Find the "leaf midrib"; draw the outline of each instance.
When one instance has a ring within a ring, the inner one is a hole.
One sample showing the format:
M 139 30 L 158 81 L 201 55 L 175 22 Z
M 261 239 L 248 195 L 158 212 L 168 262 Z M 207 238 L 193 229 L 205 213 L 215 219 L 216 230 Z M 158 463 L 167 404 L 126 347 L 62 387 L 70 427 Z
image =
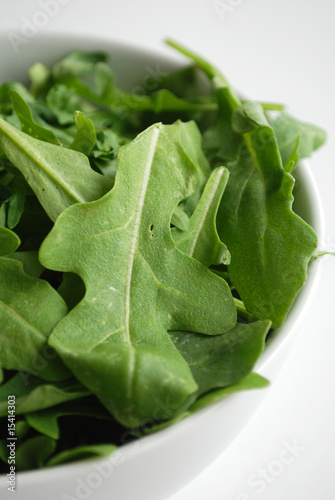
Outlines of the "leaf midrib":
M 138 244 L 145 199 L 153 162 L 155 152 L 160 132 L 160 127 L 154 127 L 153 129 L 151 142 L 148 150 L 145 168 L 144 171 L 142 184 L 136 208 L 136 215 L 134 223 L 134 227 L 131 240 L 131 245 L 128 262 L 126 280 L 125 295 L 124 318 L 126 339 L 128 344 L 132 345 L 130 334 L 130 298 L 134 260 Z
M 45 174 L 57 184 L 61 186 L 66 193 L 75 200 L 75 202 L 83 203 L 87 201 L 72 191 L 67 183 L 53 171 L 52 172 L 43 166 L 43 162 L 39 162 L 39 156 L 24 138 L 19 140 L 17 139 L 17 135 L 15 130 L 10 130 L 10 134 L 7 128 L 7 123 L 2 119 L 0 119 L 0 127 L 5 135 L 9 141 L 13 142 L 17 148 L 21 150 L 25 155 L 29 157 L 31 161 L 38 164 Z M 21 148 L 23 142 L 25 145 L 25 149 Z
M 191 244 L 189 252 L 189 256 L 193 258 L 194 251 L 196 246 L 202 229 L 207 218 L 208 212 L 211 206 L 213 200 L 216 194 L 217 189 L 219 185 L 224 172 L 224 171 L 223 167 L 218 173 L 212 188 L 211 194 L 203 211 L 203 213 L 195 232 L 194 238 Z

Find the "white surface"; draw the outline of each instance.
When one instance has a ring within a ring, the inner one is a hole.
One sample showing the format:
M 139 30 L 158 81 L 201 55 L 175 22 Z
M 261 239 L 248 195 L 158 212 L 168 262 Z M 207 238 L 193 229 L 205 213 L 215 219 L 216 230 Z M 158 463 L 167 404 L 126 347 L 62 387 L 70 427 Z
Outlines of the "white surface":
M 68 30 L 106 35 L 112 38 L 158 46 L 165 36 L 172 37 L 204 55 L 220 66 L 233 84 L 252 98 L 288 103 L 290 112 L 301 118 L 323 126 L 330 133 L 327 145 L 315 155 L 311 163 L 324 202 L 327 234 L 319 246 L 335 252 L 335 197 L 334 193 L 335 175 L 335 71 L 334 60 L 335 32 L 333 26 L 335 4 L 330 0 L 247 0 L 195 0 L 162 2 L 150 0 L 116 2 L 73 0 L 54 0 L 58 6 L 46 17 L 36 15 L 48 1 L 1 0 L 0 28 L 20 34 L 31 22 L 40 20 L 44 26 L 37 31 Z M 245 500 L 263 498 L 267 500 L 333 498 L 333 481 L 335 436 L 334 371 L 335 330 L 332 319 L 335 276 L 335 258 L 328 255 L 325 259 L 318 293 L 293 345 L 280 375 L 273 384 L 264 403 L 240 435 L 212 466 L 170 500 Z M 284 450 L 295 441 L 303 450 L 297 451 L 295 456 Z M 268 469 L 267 479 L 263 479 L 263 488 L 258 477 L 262 473 L 262 469 Z M 227 11 L 221 18 L 215 8 L 216 5 Z

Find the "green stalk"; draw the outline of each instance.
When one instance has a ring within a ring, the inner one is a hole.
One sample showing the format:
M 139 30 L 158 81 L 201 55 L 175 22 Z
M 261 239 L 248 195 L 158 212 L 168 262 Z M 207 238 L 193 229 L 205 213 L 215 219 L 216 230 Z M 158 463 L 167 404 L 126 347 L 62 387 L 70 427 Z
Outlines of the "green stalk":
M 224 93 L 231 107 L 232 111 L 241 105 L 241 102 L 239 98 L 232 88 L 228 81 L 218 68 L 210 64 L 198 55 L 186 48 L 177 43 L 169 39 L 165 41 L 167 44 L 195 62 L 198 66 L 208 77 L 211 80 L 214 87 L 217 90 L 221 89 Z

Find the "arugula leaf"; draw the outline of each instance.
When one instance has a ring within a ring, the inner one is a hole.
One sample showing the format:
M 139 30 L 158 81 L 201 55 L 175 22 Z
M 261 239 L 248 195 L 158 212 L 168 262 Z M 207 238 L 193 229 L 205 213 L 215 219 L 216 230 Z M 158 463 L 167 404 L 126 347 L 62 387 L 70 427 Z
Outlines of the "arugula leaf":
M 110 180 L 91 170 L 87 157 L 80 153 L 38 140 L 28 136 L 0 118 L 0 145 L 9 159 L 23 174 L 50 218 L 54 221 L 65 208 L 74 203 L 93 200 L 102 196 L 110 189 L 112 184 Z
M 255 389 L 261 389 L 266 387 L 270 384 L 268 380 L 256 373 L 251 372 L 238 382 L 223 388 L 213 390 L 199 397 L 188 409 L 178 414 L 172 418 L 164 421 L 160 423 L 149 426 L 148 425 L 138 430 L 133 431 L 133 435 L 137 437 L 154 433 L 172 425 L 196 412 L 200 409 L 210 404 L 212 404 L 225 398 L 230 395 L 241 391 Z
M 301 158 L 310 157 L 313 151 L 323 145 L 326 139 L 326 132 L 319 127 L 312 124 L 303 122 L 293 117 L 286 113 L 280 113 L 275 119 L 271 121 L 271 125 L 275 132 L 279 146 L 279 148 L 283 163 L 285 165 L 296 148 L 300 159 Z M 299 139 L 298 145 L 297 147 L 297 142 Z
M 270 319 L 274 328 L 278 327 L 282 324 L 298 293 L 306 280 L 308 263 L 317 245 L 317 238 L 312 228 L 292 211 L 294 178 L 283 167 L 275 134 L 266 119 L 262 106 L 254 101 L 242 103 L 220 71 L 195 54 L 173 42 L 167 43 L 194 60 L 211 80 L 217 93 L 219 108 L 226 126 L 228 126 L 227 115 L 231 117 L 231 130 L 240 137 L 236 159 L 226 164 L 231 174 L 220 206 L 218 218 L 218 232 L 223 242 L 227 244 L 231 254 L 229 273 L 231 280 L 241 297 L 248 311 L 260 319 Z M 222 137 L 222 141 L 229 139 L 229 134 Z
M 194 193 L 188 196 L 186 200 L 183 201 L 183 208 L 187 215 L 191 215 L 194 211 L 195 207 L 198 202 L 205 184 L 211 172 L 211 169 L 208 161 L 202 149 L 201 144 L 202 139 L 199 129 L 194 121 L 187 122 L 187 126 L 183 126 L 181 121 L 177 120 L 175 123 L 177 126 L 170 129 L 170 133 L 173 134 L 173 139 L 181 145 L 188 154 L 196 169 L 197 182 L 194 187 Z
M 80 111 L 76 111 L 74 115 L 75 119 L 75 123 L 77 128 L 77 132 L 75 137 L 70 147 L 70 148 L 89 156 L 97 140 L 95 128 L 92 121 L 86 118 L 84 114 Z
M 79 99 L 74 90 L 70 89 L 66 86 L 62 84 L 52 87 L 49 91 L 46 98 L 46 102 L 49 108 L 57 119 L 59 125 L 71 125 L 73 122 L 73 118 L 75 111 L 82 108 L 81 100 Z
M 58 423 L 58 418 L 72 415 L 83 416 L 87 417 L 88 416 L 109 421 L 111 421 L 112 417 L 96 398 L 84 397 L 42 410 L 35 412 L 30 412 L 25 415 L 26 422 L 37 431 L 54 439 L 60 439 L 60 431 Z
M 156 115 L 166 111 L 170 113 L 175 111 L 181 113 L 207 112 L 212 111 L 215 106 L 208 98 L 204 99 L 198 98 L 192 100 L 179 98 L 176 94 L 166 88 L 156 89 L 149 94 L 138 94 L 125 92 L 115 86 L 113 73 L 109 67 L 104 61 L 96 59 L 95 61 L 85 61 L 82 69 L 73 68 L 67 63 L 61 62 L 61 72 L 56 65 L 53 71 L 53 77 L 57 84 L 52 87 L 47 98 L 48 104 L 58 118 L 60 124 L 68 124 L 75 107 L 84 111 L 83 106 L 92 105 L 103 107 L 110 110 L 115 115 L 130 121 L 137 113 L 150 112 Z M 68 60 L 75 60 L 77 56 L 75 52 L 68 56 Z M 87 78 L 88 72 L 91 79 Z
M 178 97 L 183 98 L 198 96 L 201 91 L 201 86 L 199 83 L 199 72 L 198 68 L 194 65 L 184 67 L 180 68 L 166 74 L 160 75 L 156 82 L 157 86 L 157 90 L 166 89 L 173 93 Z
M 14 91 L 18 93 L 25 101 L 30 104 L 30 103 L 34 102 L 34 97 L 30 93 L 26 87 L 19 82 L 16 82 L 9 80 L 5 82 L 0 86 L 0 114 L 5 115 L 11 115 L 13 108 L 12 102 L 10 96 L 10 91 Z
M 47 383 L 43 380 L 34 376 L 23 372 L 19 372 L 8 381 L 4 383 L 0 387 L 0 416 L 8 416 L 8 394 L 15 394 L 16 404 L 15 411 L 17 415 L 42 410 L 59 404 L 68 401 L 70 401 L 90 395 L 89 391 L 74 379 L 70 379 L 61 382 Z
M 283 165 L 285 171 L 291 173 L 297 165 L 299 160 L 299 152 L 300 140 L 300 136 L 298 136 L 296 143 L 292 151 Z M 282 158 L 283 160 L 283 156 L 282 154 Z
M 11 230 L 4 227 L 0 227 L 0 256 L 9 254 L 14 251 L 18 248 L 20 244 L 20 240 L 18 236 L 12 231 Z
M 58 80 L 67 76 L 78 76 L 90 73 L 94 70 L 94 68 L 97 63 L 106 61 L 106 54 L 99 52 L 87 52 L 75 50 L 69 54 L 54 65 L 52 69 L 52 74 L 54 79 Z
M 38 259 L 38 252 L 33 250 L 31 251 L 21 251 L 10 253 L 6 256 L 17 260 L 22 263 L 24 273 L 36 278 L 39 278 L 44 270 L 44 267 L 40 263 Z
M 19 222 L 24 211 L 26 197 L 29 193 L 29 187 L 26 182 L 21 173 L 11 165 L 7 158 L 2 161 L 3 169 L 0 164 L 1 179 L 0 177 L 0 203 L 2 202 L 0 210 L 0 225 L 13 229 Z
M 8 394 L 16 395 L 17 469 L 26 470 L 107 455 L 123 442 L 125 429 L 134 438 L 159 430 L 238 390 L 265 387 L 269 382 L 251 371 L 263 348 L 269 325 L 280 326 L 305 280 L 308 264 L 315 256 L 316 237 L 312 229 L 292 212 L 293 170 L 301 157 L 308 156 L 325 141 L 325 132 L 285 114 L 282 104 L 242 101 L 218 69 L 173 41 L 169 43 L 194 61 L 195 65 L 155 78 L 154 84 L 141 95 L 128 93 L 117 87 L 105 54 L 74 51 L 50 68 L 38 63 L 29 70 L 30 91 L 18 82 L 8 81 L 0 86 L 0 253 L 0 312 L 0 385 L 0 431 L 7 428 Z M 1 473 L 7 462 L 7 442 L 0 440 Z M 265 110 L 280 112 L 276 118 L 267 120 Z
M 72 371 L 103 403 L 119 422 L 134 428 L 152 414 L 159 399 L 169 394 L 173 411 L 198 389 L 187 366 L 171 341 L 166 329 L 187 329 L 213 335 L 230 330 L 236 323 L 236 309 L 228 285 L 205 267 L 176 248 L 170 233 L 171 215 L 180 201 L 191 193 L 197 171 L 189 155 L 174 138 L 182 133 L 175 128 L 188 127 L 192 130 L 195 125 L 178 123 L 169 126 L 155 125 L 146 130 L 128 145 L 121 148 L 118 155 L 118 167 L 114 189 L 106 196 L 96 202 L 71 206 L 61 215 L 40 249 L 40 260 L 46 267 L 56 270 L 75 272 L 81 276 L 86 286 L 85 297 L 54 330 L 49 341 Z
M 225 188 L 228 180 L 229 172 L 223 167 L 215 170 L 210 176 L 200 200 L 196 207 L 194 212 L 189 221 L 188 227 L 181 231 L 176 228 L 173 232 L 173 236 L 179 249 L 188 255 L 194 258 L 206 266 L 223 263 L 228 265 L 230 261 L 230 255 L 226 246 L 220 240 L 216 228 L 216 217 L 218 208 Z
M 18 447 L 29 432 L 30 428 L 28 424 L 23 420 L 16 419 L 15 424 L 15 437 L 17 438 L 16 443 L 16 448 Z M 0 472 L 0 473 L 4 472 L 8 470 L 8 460 L 10 457 L 10 449 L 8 446 L 9 443 L 6 437 L 0 440 L 0 462 L 3 461 L 7 468 Z M 0 419 L 0 421 L 4 426 L 5 429 L 8 425 L 8 415 L 6 418 Z M 5 436 L 6 434 L 5 432 L 1 432 L 1 435 Z M 0 470 L 1 468 L 1 462 L 0 464 Z
M 25 197 L 24 209 L 18 223 L 15 228 L 15 231 L 20 238 L 22 243 L 19 251 L 37 251 L 42 241 L 51 229 L 53 224 L 44 210 L 34 195 L 30 195 Z
M 71 462 L 77 460 L 82 460 L 103 457 L 112 453 L 118 448 L 114 445 L 110 444 L 101 444 L 99 445 L 94 445 L 80 446 L 73 449 L 61 452 L 48 460 L 46 464 L 47 467 L 61 464 Z
M 46 436 L 36 436 L 28 439 L 19 445 L 16 450 L 16 454 L 15 459 L 16 467 L 20 470 L 29 470 L 35 468 L 40 468 L 44 466 L 46 461 L 52 454 L 56 448 L 56 441 Z
M 220 209 L 218 230 L 221 237 L 229 247 L 232 257 L 229 273 L 232 281 L 236 287 L 248 311 L 260 319 L 271 319 L 275 328 L 281 325 L 306 279 L 309 260 L 317 245 L 317 238 L 312 228 L 292 211 L 294 178 L 283 168 L 274 132 L 267 122 L 260 106 L 256 103 L 247 103 L 237 109 L 244 116 L 246 128 L 249 123 L 252 130 L 242 133 L 245 146 L 238 161 L 229 165 L 232 182 L 228 184 Z M 242 132 L 242 128 L 235 122 L 236 129 Z
M 20 121 L 21 125 L 21 130 L 30 136 L 52 144 L 59 145 L 59 140 L 51 130 L 42 126 L 35 122 L 33 118 L 32 113 L 28 105 L 19 93 L 13 90 L 9 90 L 9 94 L 13 105 L 13 109 Z
M 235 384 L 220 389 L 214 390 L 206 394 L 201 397 L 191 406 L 189 410 L 189 415 L 209 404 L 212 404 L 234 393 L 241 391 L 253 389 L 259 389 L 267 387 L 269 385 L 269 381 L 260 375 L 256 373 L 252 372 Z
M 168 110 L 169 112 L 174 111 L 184 112 L 186 111 L 190 112 L 199 111 L 212 111 L 215 106 L 212 102 L 205 100 L 203 102 L 199 101 L 197 102 L 178 98 L 173 93 L 166 89 L 164 89 L 154 92 L 150 95 L 150 100 L 146 98 L 147 102 L 144 108 L 144 99 L 143 99 L 141 108 L 147 110 L 153 111 L 156 113 L 160 113 Z
M 85 294 L 85 287 L 83 282 L 81 278 L 77 274 L 73 273 L 65 272 L 63 275 L 63 279 L 60 285 L 57 290 L 66 303 L 70 311 L 72 309 L 81 301 Z
M 177 228 L 182 231 L 184 231 L 189 227 L 189 223 L 190 221 L 187 215 L 179 205 L 175 209 L 171 219 L 171 224 Z M 176 235 L 173 236 L 176 237 Z
M 222 335 L 214 336 L 205 336 L 200 334 L 181 332 L 171 332 L 170 335 L 176 347 L 189 364 L 193 375 L 199 387 L 198 394 L 199 396 L 215 388 L 224 387 L 235 384 L 250 373 L 254 365 L 264 348 L 265 338 L 271 325 L 270 321 L 259 321 L 252 323 L 237 323 L 235 327 L 229 332 Z
M 6 225 L 11 229 L 17 226 L 21 218 L 22 214 L 24 210 L 25 196 L 25 189 L 18 191 L 11 196 L 2 204 L 1 208 L 4 212 L 4 218 L 6 221 Z
M 34 278 L 24 273 L 21 262 L 12 259 L 0 257 L 0 322 L 1 326 L 0 345 L 0 363 L 2 367 L 11 370 L 20 370 L 37 375 L 47 380 L 60 380 L 69 376 L 67 369 L 53 351 L 47 344 L 47 338 L 55 326 L 67 314 L 67 308 L 64 302 L 54 289 L 45 281 Z
M 91 164 L 97 168 L 102 174 L 114 181 L 116 172 L 117 152 L 119 147 L 128 143 L 130 141 L 126 138 L 118 135 L 112 130 L 108 128 L 106 129 L 96 129 L 96 143 L 92 150 L 90 158 Z
M 45 66 L 44 64 L 40 63 L 36 63 L 30 67 L 28 72 L 30 80 L 30 92 L 36 97 L 41 97 L 48 87 L 51 77 L 51 73 L 50 69 Z

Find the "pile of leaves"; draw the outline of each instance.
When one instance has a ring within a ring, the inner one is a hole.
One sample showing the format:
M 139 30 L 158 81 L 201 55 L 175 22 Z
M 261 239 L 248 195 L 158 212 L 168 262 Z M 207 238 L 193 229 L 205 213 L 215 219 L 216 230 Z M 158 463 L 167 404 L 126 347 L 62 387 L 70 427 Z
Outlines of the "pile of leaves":
M 29 70 L 29 86 L 9 80 L 0 86 L 0 377 L 0 455 L 5 473 L 8 466 L 8 397 L 16 396 L 11 423 L 17 438 L 16 469 L 26 470 L 107 454 L 123 443 L 166 426 L 237 390 L 265 387 L 267 380 L 252 371 L 271 329 L 281 326 L 307 276 L 308 266 L 318 241 L 313 229 L 293 211 L 294 170 L 299 159 L 308 156 L 326 140 L 323 130 L 287 115 L 281 105 L 241 101 L 219 70 L 187 50 L 169 42 L 194 62 L 159 79 L 151 91 L 139 96 L 117 88 L 105 54 L 74 51 L 50 68 L 38 62 Z M 206 76 L 209 92 L 202 92 L 201 74 Z

